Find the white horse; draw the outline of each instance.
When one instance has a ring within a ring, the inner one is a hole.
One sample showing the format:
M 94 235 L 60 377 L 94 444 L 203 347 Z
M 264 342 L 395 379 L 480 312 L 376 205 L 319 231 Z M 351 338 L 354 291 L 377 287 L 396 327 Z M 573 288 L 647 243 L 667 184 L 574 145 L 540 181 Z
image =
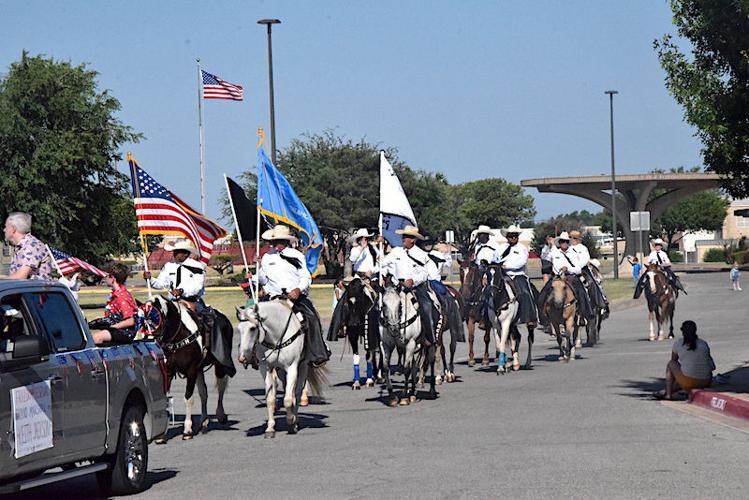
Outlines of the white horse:
M 300 320 L 293 311 L 290 302 L 282 299 L 259 303 L 252 309 L 237 308 L 237 316 L 240 321 L 238 328 L 240 333 L 239 362 L 247 366 L 254 351 L 260 363 L 261 373 L 264 377 L 266 403 L 268 420 L 265 432 L 265 437 L 275 438 L 276 381 L 285 379 L 284 404 L 286 411 L 286 420 L 289 434 L 296 434 L 298 430 L 298 411 L 306 383 L 311 387 L 313 394 L 321 395 L 325 379 L 324 368 L 316 368 L 302 358 L 305 338 Z
M 504 374 L 508 372 L 506 348 L 512 325 L 519 311 L 519 305 L 515 294 L 512 289 L 505 281 L 501 268 L 497 268 L 494 273 L 492 281 L 488 286 L 493 310 L 493 314 L 489 314 L 490 319 L 494 333 L 497 350 L 497 374 Z M 519 351 L 514 348 L 515 344 L 513 342 L 512 355 L 512 370 L 516 371 L 520 369 Z

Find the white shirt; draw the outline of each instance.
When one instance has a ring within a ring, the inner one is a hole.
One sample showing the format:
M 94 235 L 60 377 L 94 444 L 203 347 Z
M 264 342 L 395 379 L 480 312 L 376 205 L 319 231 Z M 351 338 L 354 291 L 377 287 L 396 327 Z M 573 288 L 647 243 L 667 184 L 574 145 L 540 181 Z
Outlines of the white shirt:
M 497 245 L 490 240 L 486 243 L 477 242 L 475 246 L 475 259 L 476 263 L 481 264 L 484 259 L 490 264 L 497 262 L 496 257 Z
M 385 258 L 382 266 L 384 272 L 392 276 L 396 281 L 409 279 L 413 280 L 415 287 L 421 284 L 428 280 L 427 264 L 430 259 L 424 250 L 415 246 L 408 250 L 403 247 L 395 247 Z
M 577 254 L 578 258 L 578 264 L 581 269 L 588 265 L 590 259 L 590 255 L 589 251 L 585 245 L 581 243 L 575 245 L 571 245 L 570 248 Z
M 553 247 L 549 245 L 544 245 L 542 248 L 540 258 L 545 261 L 549 262 L 551 261 L 550 254 L 553 249 Z
M 171 262 L 166 263 L 161 270 L 158 277 L 150 279 L 150 286 L 156 289 L 182 289 L 182 296 L 186 298 L 202 297 L 204 293 L 205 273 L 205 265 L 201 262 L 195 260 L 191 258 L 187 258 L 183 263 Z M 170 291 L 169 295 L 174 298 Z
M 658 264 L 662 267 L 671 267 L 671 262 L 666 252 L 662 250 L 658 251 L 653 250 L 650 254 L 647 260 L 648 265 L 653 263 Z M 661 260 L 659 263 L 658 259 L 659 255 Z
M 529 252 L 525 245 L 517 243 L 510 248 L 509 243 L 505 243 L 496 251 L 496 262 L 501 262 L 503 268 L 508 276 L 513 277 L 526 274 L 526 267 L 529 256 Z M 508 248 L 508 246 L 510 250 L 506 257 L 502 258 L 502 256 Z
M 307 294 L 311 283 L 311 276 L 307 268 L 304 255 L 298 250 L 288 247 L 279 252 L 274 249 L 263 255 L 258 273 L 258 282 L 271 297 L 283 294 L 285 289 L 287 293 L 297 288 L 304 294 Z M 300 265 L 299 269 L 283 257 L 297 260 Z
M 427 255 L 428 259 L 426 266 L 428 280 L 433 281 L 431 280 L 441 281 L 441 274 L 440 267 L 434 260 L 430 255 L 435 255 L 438 259 L 443 259 L 442 254 L 433 250 Z
M 551 252 L 549 256 L 552 263 L 554 274 L 559 274 L 563 268 L 567 267 L 567 273 L 578 275 L 582 272 L 577 259 L 578 254 L 570 247 L 565 253 L 559 248 L 554 248 Z
M 355 273 L 366 273 L 375 274 L 378 270 L 377 264 L 368 247 L 354 246 L 351 250 L 349 259 L 352 263 L 352 268 Z

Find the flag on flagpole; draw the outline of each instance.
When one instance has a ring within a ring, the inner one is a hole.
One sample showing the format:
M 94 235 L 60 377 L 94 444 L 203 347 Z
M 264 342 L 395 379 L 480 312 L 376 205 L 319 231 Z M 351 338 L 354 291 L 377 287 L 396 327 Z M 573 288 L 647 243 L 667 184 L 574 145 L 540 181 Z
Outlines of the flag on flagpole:
M 82 270 L 90 272 L 101 277 L 105 277 L 107 273 L 96 267 L 80 259 L 76 258 L 61 251 L 50 247 L 50 251 L 56 262 L 57 266 L 62 274 L 66 274 Z
M 228 195 L 236 217 L 237 228 L 243 239 L 249 241 L 255 234 L 258 214 L 257 211 L 257 205 L 248 198 L 243 188 L 236 182 L 230 178 L 226 177 Z
M 201 70 L 202 81 L 203 85 L 203 99 L 223 99 L 239 101 L 243 101 L 243 87 L 241 86 L 229 83 L 216 76 Z
M 200 253 L 200 260 L 205 263 L 209 261 L 214 241 L 229 234 L 224 228 L 196 211 L 178 197 L 156 181 L 138 165 L 136 161 L 129 154 L 128 159 L 131 172 L 131 180 L 139 234 L 174 235 L 185 237 L 193 242 Z
M 414 214 L 400 182 L 391 165 L 386 158 L 384 152 L 380 151 L 380 218 L 379 222 L 380 232 L 391 246 L 399 246 L 402 238 L 395 231 L 403 228 L 407 225 L 417 226 Z
M 308 270 L 315 277 L 319 259 L 323 246 L 323 240 L 317 225 L 305 205 L 299 198 L 287 180 L 272 163 L 262 147 L 258 151 L 258 185 L 257 206 L 260 213 L 275 222 L 285 224 L 290 226 L 298 231 Z

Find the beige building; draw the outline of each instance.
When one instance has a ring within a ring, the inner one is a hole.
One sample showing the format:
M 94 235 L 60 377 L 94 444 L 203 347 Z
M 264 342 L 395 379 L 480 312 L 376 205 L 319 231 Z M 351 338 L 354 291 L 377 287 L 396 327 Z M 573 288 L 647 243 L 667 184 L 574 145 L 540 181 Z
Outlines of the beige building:
M 722 229 L 722 238 L 728 240 L 737 240 L 743 237 L 749 237 L 749 217 L 740 215 L 736 215 L 736 212 L 742 210 L 749 210 L 749 199 L 733 200 L 727 210 L 727 215 L 724 221 Z

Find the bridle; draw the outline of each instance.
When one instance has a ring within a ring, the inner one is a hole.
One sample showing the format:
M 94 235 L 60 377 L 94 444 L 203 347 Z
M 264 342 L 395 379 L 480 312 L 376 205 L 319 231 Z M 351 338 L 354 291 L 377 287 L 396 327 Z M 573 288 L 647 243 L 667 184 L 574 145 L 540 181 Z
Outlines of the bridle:
M 162 318 L 157 328 L 152 332 L 154 337 L 159 343 L 164 351 L 167 351 L 173 353 L 197 341 L 200 335 L 199 329 L 194 332 L 190 332 L 179 317 L 179 324 L 173 334 L 166 340 L 162 335 L 163 331 L 166 327 L 166 321 L 163 320 L 164 316 L 159 308 L 154 308 Z M 175 341 L 184 330 L 188 332 L 187 336 L 183 339 Z M 178 312 L 180 306 L 174 305 Z
M 385 309 L 383 306 L 379 319 L 380 325 L 389 331 L 395 331 L 399 332 L 398 340 L 401 344 L 405 343 L 405 330 L 419 318 L 418 302 L 412 292 L 411 294 L 410 301 L 413 306 L 414 314 L 403 321 L 396 323 L 391 323 L 384 313 Z M 401 316 L 403 305 L 403 300 L 401 300 L 399 304 L 398 316 Z M 402 287 L 399 285 L 393 289 L 398 293 L 402 292 Z
M 571 287 L 567 281 L 565 273 L 560 273 L 555 276 L 552 281 L 559 281 L 563 283 L 565 287 L 565 291 L 568 290 L 572 293 Z M 568 293 L 565 293 L 565 299 L 562 303 L 562 310 L 569 308 L 577 303 L 577 299 L 574 298 L 574 291 L 572 294 L 573 298 L 568 303 L 566 298 Z M 552 303 L 556 303 L 552 296 L 549 298 Z
M 266 335 L 269 331 L 265 326 L 264 321 L 259 313 L 258 308 L 256 304 L 254 311 L 258 332 L 251 351 L 255 351 L 258 345 L 262 346 L 268 350 L 265 355 L 265 360 L 274 352 L 278 352 L 277 356 L 280 357 L 280 351 L 293 343 L 302 333 L 301 326 L 292 336 L 285 340 L 284 339 L 288 331 L 292 319 L 294 315 L 294 311 L 289 307 L 289 315 L 287 319 L 281 336 L 275 344 L 265 340 Z M 247 319 L 240 319 L 240 323 L 251 321 Z M 261 331 L 263 335 L 263 340 L 259 341 Z

